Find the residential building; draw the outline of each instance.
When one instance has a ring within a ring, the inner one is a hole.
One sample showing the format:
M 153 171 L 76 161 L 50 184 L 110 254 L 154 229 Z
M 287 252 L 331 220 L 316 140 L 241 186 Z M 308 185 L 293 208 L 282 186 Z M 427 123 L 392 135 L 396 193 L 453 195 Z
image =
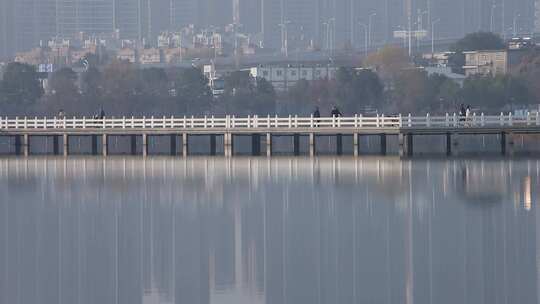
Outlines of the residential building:
M 437 52 L 435 53 L 426 53 L 422 55 L 422 58 L 429 61 L 431 65 L 435 66 L 444 67 L 448 66 L 449 62 L 450 56 L 454 54 L 454 52 Z
M 162 49 L 163 55 L 163 59 L 164 63 L 169 64 L 176 64 L 181 62 L 183 57 L 184 50 L 183 49 L 178 47 L 179 48 L 164 48 Z
M 137 53 L 135 49 L 131 48 L 125 48 L 118 50 L 118 51 L 116 55 L 117 59 L 128 62 L 133 63 L 137 62 Z
M 453 73 L 451 68 L 446 66 L 435 66 L 431 67 L 426 67 L 424 68 L 425 70 L 428 74 L 428 76 L 435 75 L 442 75 L 452 80 L 459 85 L 462 86 L 466 78 L 466 76 L 461 74 L 455 73 Z
M 138 62 L 141 64 L 158 64 L 162 62 L 161 58 L 162 58 L 160 49 L 154 48 L 150 48 L 148 49 L 140 49 L 138 52 Z
M 466 76 L 477 75 L 491 75 L 504 74 L 507 72 L 508 58 L 508 52 L 505 50 L 485 50 L 481 51 L 472 51 L 464 52 L 465 58 L 465 66 L 463 66 Z
M 158 39 L 157 46 L 160 48 L 176 48 L 184 46 L 184 43 L 182 43 L 182 33 L 180 32 L 164 32 L 159 35 L 158 34 Z
M 271 83 L 277 91 L 287 91 L 297 83 L 301 79 L 309 81 L 324 79 L 333 79 L 338 68 L 333 66 L 261 66 L 257 67 L 253 67 L 249 70 L 252 77 L 259 77 L 263 78 Z

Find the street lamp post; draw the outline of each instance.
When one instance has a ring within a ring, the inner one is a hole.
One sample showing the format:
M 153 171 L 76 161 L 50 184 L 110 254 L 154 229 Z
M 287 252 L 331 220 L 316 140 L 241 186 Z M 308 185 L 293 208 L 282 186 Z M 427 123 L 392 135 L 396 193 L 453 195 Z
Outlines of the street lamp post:
M 417 19 L 418 17 L 417 23 L 417 27 L 418 35 L 415 35 L 416 41 L 416 45 L 417 51 L 419 50 L 420 46 L 420 41 L 422 37 L 420 36 L 420 32 L 424 30 L 423 21 L 423 16 L 429 13 L 427 12 L 429 11 L 424 11 L 418 10 L 418 14 Z
M 366 24 L 359 22 L 358 24 L 363 27 L 364 31 L 364 52 L 367 57 L 368 51 L 368 26 Z
M 490 23 L 490 32 L 492 32 L 493 34 L 494 28 L 494 11 L 498 6 L 499 8 L 500 4 L 492 4 L 491 10 Z
M 517 35 L 517 19 L 521 16 L 518 12 L 517 14 L 514 14 L 513 23 L 513 37 L 514 39 Z
M 439 19 L 433 20 L 431 23 L 431 46 L 432 58 L 434 54 L 434 46 L 435 26 L 439 21 L 440 23 L 440 17 Z
M 285 22 L 278 25 L 282 28 L 283 37 L 282 42 L 282 53 L 284 53 L 286 58 L 287 56 L 288 58 L 288 25 L 292 23 L 290 20 L 283 21 Z
M 372 27 L 372 19 L 375 15 L 376 17 L 376 13 L 373 13 L 369 15 L 368 20 L 368 46 L 371 47 L 371 43 Z
M 326 49 L 330 51 L 332 51 L 333 47 L 333 36 L 331 33 L 331 29 L 335 28 L 334 22 L 335 24 L 335 18 L 331 18 L 324 22 L 323 23 L 324 28 L 325 26 L 326 34 Z

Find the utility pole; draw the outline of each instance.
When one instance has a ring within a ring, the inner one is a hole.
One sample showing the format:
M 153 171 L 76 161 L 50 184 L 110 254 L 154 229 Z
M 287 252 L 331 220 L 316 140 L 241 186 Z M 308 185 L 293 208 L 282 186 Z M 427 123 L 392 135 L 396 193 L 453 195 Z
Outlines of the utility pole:
M 440 19 L 436 19 L 431 22 L 431 48 L 432 58 L 433 60 L 434 52 L 434 42 L 435 30 L 435 26 L 439 21 L 440 23 Z
M 373 13 L 369 15 L 368 20 L 368 46 L 371 47 L 372 37 L 372 19 L 375 15 L 376 17 L 376 13 Z
M 354 8 L 355 8 L 354 4 L 354 0 L 350 0 L 350 43 L 352 48 L 354 49 L 355 31 L 355 22 L 354 15 L 355 17 Z
M 265 0 L 261 0 L 261 16 L 260 20 L 261 32 L 261 48 L 264 48 L 265 34 L 265 5 L 266 1 Z
M 408 52 L 409 56 L 412 56 L 412 5 L 411 1 L 413 0 L 406 0 L 406 7 L 408 22 Z
M 501 3 L 501 12 L 502 16 L 501 21 L 502 19 L 502 25 L 501 29 L 504 42 L 506 39 L 506 30 L 505 13 L 506 6 L 505 4 L 505 0 L 502 0 Z
M 494 10 L 501 5 L 493 3 L 491 8 L 490 25 L 490 32 L 494 33 Z
M 514 13 L 513 22 L 513 37 L 511 38 L 515 38 L 517 35 L 517 17 L 518 19 L 521 15 L 518 13 Z

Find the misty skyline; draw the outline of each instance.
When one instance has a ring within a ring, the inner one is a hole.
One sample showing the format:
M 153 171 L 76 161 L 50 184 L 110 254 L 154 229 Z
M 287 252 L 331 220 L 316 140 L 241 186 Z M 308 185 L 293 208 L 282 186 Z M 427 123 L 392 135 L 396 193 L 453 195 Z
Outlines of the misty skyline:
M 529 34 L 534 31 L 535 19 L 535 0 L 320 0 L 228 0 L 224 1 L 210 0 L 0 0 L 0 58 L 11 56 L 16 52 L 28 50 L 53 37 L 70 38 L 81 32 L 90 34 L 119 32 L 121 38 L 143 41 L 150 45 L 156 44 L 156 37 L 160 32 L 178 30 L 191 24 L 199 28 L 220 27 L 233 23 L 241 24 L 240 31 L 250 34 L 266 48 L 277 49 L 281 47 L 286 26 L 290 48 L 303 48 L 311 44 L 324 48 L 342 48 L 347 45 L 363 48 L 365 35 L 368 30 L 371 16 L 371 43 L 377 45 L 394 41 L 393 31 L 409 28 L 431 30 L 431 22 L 438 19 L 435 30 L 436 38 L 458 38 L 470 32 L 491 30 L 504 36 L 511 36 L 514 31 L 520 34 Z

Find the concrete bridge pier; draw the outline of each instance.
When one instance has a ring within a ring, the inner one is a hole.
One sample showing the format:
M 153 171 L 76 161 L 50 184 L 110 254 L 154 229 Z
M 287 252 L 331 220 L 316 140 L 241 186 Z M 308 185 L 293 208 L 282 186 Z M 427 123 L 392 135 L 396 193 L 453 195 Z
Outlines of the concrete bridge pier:
M 381 134 L 379 135 L 380 139 L 380 154 L 382 155 L 386 155 L 387 153 L 387 138 L 386 134 Z
M 137 136 L 135 135 L 130 135 L 130 154 L 133 155 L 137 155 Z
M 19 135 L 15 135 L 14 137 L 13 135 L 14 143 L 14 151 L 15 155 L 21 155 L 22 153 L 21 146 L 21 136 Z
M 146 134 L 142 134 L 142 155 L 144 156 L 148 156 L 148 135 Z
M 108 136 L 107 134 L 103 134 L 102 137 L 102 154 L 103 156 L 107 156 L 108 154 Z
M 309 136 L 309 149 L 310 157 L 314 157 L 316 154 L 316 140 L 315 135 L 314 133 L 310 133 Z
M 271 133 L 267 133 L 266 136 L 266 153 L 267 157 L 273 156 L 272 155 L 272 135 Z
M 217 155 L 217 135 L 215 134 L 211 134 L 210 137 L 210 155 L 213 156 Z
M 224 136 L 224 153 L 226 157 L 232 157 L 234 152 L 233 145 L 233 134 L 229 133 L 225 133 Z
M 188 137 L 188 133 L 182 133 L 182 155 L 183 157 L 187 157 L 189 152 L 188 145 L 189 138 Z
M 343 155 L 343 138 L 342 134 L 336 134 L 336 154 L 339 156 Z
M 260 134 L 256 133 L 253 133 L 251 137 L 251 148 L 253 157 L 254 156 L 260 156 L 261 154 L 261 148 L 260 150 L 261 142 L 261 138 Z
M 293 136 L 293 148 L 294 156 L 299 156 L 300 154 L 300 135 L 295 133 Z
M 450 133 L 446 133 L 445 136 L 446 155 L 449 156 L 453 155 L 452 154 L 452 134 Z
M 514 154 L 514 134 L 511 132 L 505 133 L 507 132 L 503 132 L 500 134 L 501 140 L 501 151 L 502 155 L 509 156 L 513 156 Z
M 406 157 L 413 156 L 414 151 L 413 150 L 413 134 L 408 134 L 400 133 L 399 136 L 399 153 L 401 157 Z
M 353 153 L 355 157 L 358 157 L 360 152 L 359 147 L 359 135 L 358 133 L 354 133 L 353 136 Z
M 53 155 L 58 155 L 60 154 L 59 147 L 59 136 L 57 135 L 53 135 L 52 138 L 53 152 L 52 150 Z
M 98 155 L 98 136 L 96 135 L 91 135 L 91 154 L 94 155 Z
M 70 151 L 69 150 L 69 135 L 67 134 L 63 134 L 63 152 L 63 156 L 66 157 L 68 156 Z
M 22 145 L 23 155 L 25 156 L 29 156 L 30 152 L 30 139 L 28 134 L 24 134 L 22 137 L 23 140 Z

